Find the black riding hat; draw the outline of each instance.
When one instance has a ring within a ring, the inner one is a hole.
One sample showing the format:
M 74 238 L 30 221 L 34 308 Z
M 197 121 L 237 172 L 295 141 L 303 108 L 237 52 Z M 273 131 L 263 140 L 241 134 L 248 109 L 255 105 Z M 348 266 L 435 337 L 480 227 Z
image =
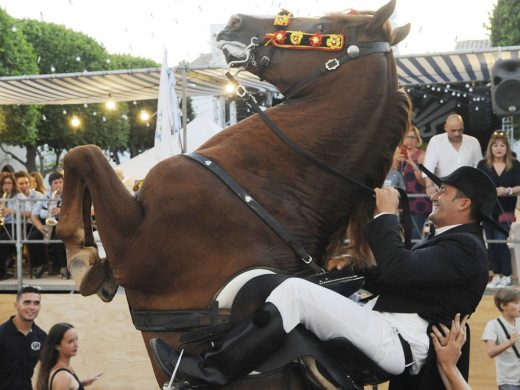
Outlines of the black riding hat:
M 465 194 L 477 207 L 483 220 L 491 224 L 495 228 L 507 235 L 509 233 L 497 223 L 493 218 L 492 214 L 497 198 L 497 193 L 495 185 L 487 174 L 480 170 L 469 166 L 463 166 L 457 169 L 447 176 L 440 178 L 431 172 L 420 163 L 419 168 L 439 187 L 444 184 L 448 184 L 456 188 Z

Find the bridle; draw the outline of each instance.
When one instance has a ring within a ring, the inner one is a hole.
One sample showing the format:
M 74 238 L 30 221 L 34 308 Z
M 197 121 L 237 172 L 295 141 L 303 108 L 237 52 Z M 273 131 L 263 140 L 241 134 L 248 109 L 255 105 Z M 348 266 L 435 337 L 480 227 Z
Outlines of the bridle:
M 292 15 L 289 11 L 283 10 L 275 16 L 273 24 L 278 30 L 265 34 L 263 38 L 252 37 L 250 43 L 243 51 L 247 54 L 244 60 L 233 61 L 228 64 L 225 69 L 241 65 L 239 72 L 250 67 L 256 69 L 256 74 L 262 80 L 265 72 L 270 65 L 276 49 L 301 50 L 315 50 L 339 53 L 339 57 L 330 58 L 317 69 L 299 80 L 282 92 L 286 100 L 292 97 L 319 76 L 335 70 L 347 62 L 374 53 L 387 53 L 391 51 L 389 42 L 358 42 L 357 38 L 358 32 L 358 26 L 350 26 L 346 35 L 342 33 L 324 34 L 322 24 L 317 24 L 315 33 L 308 33 L 300 31 L 287 31 Z M 264 56 L 258 61 L 254 53 L 259 46 L 271 46 L 268 55 Z
M 283 92 L 285 99 L 289 99 L 318 77 L 334 71 L 347 62 L 374 53 L 390 53 L 390 44 L 386 42 L 375 42 L 361 43 L 357 41 L 358 26 L 350 26 L 347 40 L 343 34 L 323 34 L 321 25 L 317 26 L 318 31 L 312 34 L 299 31 L 287 31 L 292 15 L 289 11 L 284 10 L 274 17 L 274 26 L 279 26 L 280 29 L 274 32 L 265 34 L 262 41 L 257 37 L 251 38 L 251 42 L 244 50 L 247 56 L 244 60 L 230 62 L 226 68 L 225 74 L 235 89 L 236 94 L 245 100 L 248 105 L 257 113 L 279 139 L 298 155 L 331 174 L 358 186 L 370 195 L 375 196 L 373 189 L 327 165 L 313 156 L 287 137 L 284 133 L 259 106 L 253 95 L 247 91 L 245 87 L 239 84 L 235 77 L 230 73 L 229 68 L 238 65 L 242 65 L 237 74 L 250 66 L 257 69 L 262 75 L 270 64 L 275 48 L 284 49 L 309 50 L 316 50 L 341 53 L 341 56 L 329 59 L 317 69 L 293 84 Z M 255 58 L 255 49 L 261 45 L 271 47 L 269 57 L 264 56 L 258 63 Z
M 255 36 L 244 50 L 248 52 L 239 72 L 250 66 L 257 68 L 257 72 L 263 73 L 269 65 L 275 49 L 317 50 L 341 53 L 339 57 L 330 58 L 317 69 L 293 84 L 283 92 L 285 99 L 289 99 L 317 78 L 329 72 L 333 72 L 346 63 L 364 56 L 376 53 L 390 53 L 390 44 L 386 42 L 372 42 L 362 43 L 357 40 L 358 26 L 349 26 L 346 40 L 344 34 L 323 34 L 321 25 L 317 26 L 318 31 L 312 34 L 296 31 L 287 31 L 292 14 L 284 10 L 274 17 L 274 26 L 280 26 L 280 29 L 272 33 L 265 34 L 262 42 Z M 289 138 L 284 133 L 259 106 L 255 98 L 243 85 L 239 84 L 235 77 L 228 70 L 224 73 L 234 87 L 236 92 L 260 117 L 276 136 L 294 152 L 309 162 L 330 174 L 355 185 L 368 195 L 374 197 L 375 191 L 365 184 L 341 172 L 318 159 Z M 403 210 L 403 220 L 405 227 L 405 239 L 407 246 L 411 247 L 411 226 L 409 206 L 406 192 L 398 188 L 400 195 L 400 206 Z M 255 59 L 255 49 L 261 45 L 271 45 L 269 57 L 264 56 L 258 64 Z M 236 65 L 240 61 L 230 62 L 229 67 Z

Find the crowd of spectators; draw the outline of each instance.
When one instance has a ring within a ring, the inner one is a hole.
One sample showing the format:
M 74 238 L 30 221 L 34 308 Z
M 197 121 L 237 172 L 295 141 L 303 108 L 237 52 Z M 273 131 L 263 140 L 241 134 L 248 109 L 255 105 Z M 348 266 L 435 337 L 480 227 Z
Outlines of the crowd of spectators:
M 43 176 L 37 172 L 17 171 L 19 172 L 0 172 L 0 280 L 5 280 L 13 277 L 15 273 L 7 271 L 12 267 L 14 270 L 16 252 L 15 241 L 19 235 L 22 240 L 30 240 L 24 244 L 24 258 L 32 278 L 41 278 L 46 271 L 51 276 L 60 274 L 64 278 L 70 278 L 66 265 L 65 249 L 63 243 L 57 243 L 54 228 L 59 219 L 62 192 L 63 188 L 63 175 L 57 172 L 50 174 L 48 178 L 49 187 L 45 186 Z M 55 241 L 49 243 L 49 239 Z

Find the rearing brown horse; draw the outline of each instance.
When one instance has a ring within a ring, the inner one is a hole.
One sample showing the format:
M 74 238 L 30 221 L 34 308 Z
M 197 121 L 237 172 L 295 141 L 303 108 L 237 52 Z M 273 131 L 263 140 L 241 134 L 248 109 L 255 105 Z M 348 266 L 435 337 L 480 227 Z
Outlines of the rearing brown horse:
M 67 247 L 69 268 L 82 294 L 89 295 L 98 292 L 111 270 L 116 282 L 125 288 L 127 299 L 133 310 L 160 310 L 205 309 L 228 280 L 244 270 L 259 267 L 290 273 L 304 269 L 289 247 L 215 176 L 199 164 L 185 157 L 177 156 L 162 161 L 150 171 L 136 197 L 132 197 L 123 186 L 99 149 L 93 145 L 72 149 L 65 157 L 65 188 L 58 232 Z M 394 59 L 390 50 L 363 51 L 374 42 L 395 45 L 407 35 L 409 26 L 392 30 L 388 20 L 396 5 L 393 0 L 376 12 L 355 12 L 331 14 L 321 18 L 292 18 L 287 27 L 273 26 L 273 19 L 234 15 L 218 37 L 228 60 L 242 60 L 248 55 L 247 68 L 285 91 L 292 86 L 289 100 L 265 112 L 285 136 L 320 162 L 371 188 L 382 184 L 393 153 L 409 122 L 409 101 L 403 92 L 399 91 Z M 356 229 L 365 222 L 373 205 L 369 196 L 350 181 L 340 179 L 288 148 L 256 114 L 216 135 L 197 151 L 216 162 L 270 213 L 314 259 L 323 264 L 331 243 L 348 224 L 355 250 L 363 254 Z M 91 201 L 94 206 L 99 233 L 107 254 L 107 262 L 100 262 L 92 237 L 90 222 Z M 172 344 L 178 344 L 179 331 L 159 334 Z M 143 331 L 143 337 L 148 348 L 148 340 L 159 335 L 152 331 Z M 299 82 L 318 69 L 325 69 L 306 83 Z M 158 384 L 168 379 L 154 366 Z M 257 45 L 249 45 L 255 36 Z

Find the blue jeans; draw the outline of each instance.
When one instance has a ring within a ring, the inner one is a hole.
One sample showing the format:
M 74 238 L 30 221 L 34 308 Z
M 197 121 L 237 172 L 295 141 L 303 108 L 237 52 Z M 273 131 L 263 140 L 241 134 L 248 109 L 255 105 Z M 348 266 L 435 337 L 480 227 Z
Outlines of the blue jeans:
M 499 385 L 498 388 L 500 390 L 520 390 L 520 385 L 516 385 L 504 384 L 503 385 Z
M 500 274 L 506 276 L 510 276 L 512 273 L 511 258 L 509 249 L 506 243 L 488 243 L 488 257 L 491 264 L 493 273 L 496 274 Z M 486 238 L 489 240 L 505 240 L 509 237 L 491 227 L 485 224 L 485 228 Z M 503 223 L 499 225 L 509 232 L 510 227 L 508 223 Z

